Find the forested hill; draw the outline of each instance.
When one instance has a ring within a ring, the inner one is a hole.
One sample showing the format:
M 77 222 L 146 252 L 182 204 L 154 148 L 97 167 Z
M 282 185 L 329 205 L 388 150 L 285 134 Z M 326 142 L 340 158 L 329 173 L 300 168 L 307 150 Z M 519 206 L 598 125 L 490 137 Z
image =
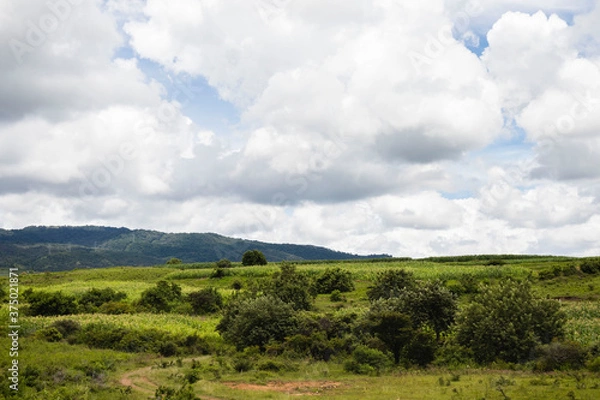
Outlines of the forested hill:
M 263 252 L 269 261 L 295 260 L 333 260 L 390 257 L 386 255 L 360 256 L 311 245 L 275 244 L 227 237 L 212 233 L 164 233 L 155 231 L 93 226 L 75 227 L 49 227 L 38 226 L 15 230 L 0 229 L 0 269 L 20 263 L 26 270 L 41 271 L 56 271 L 77 268 L 95 268 L 125 265 L 134 266 L 163 264 L 174 256 L 187 263 L 216 261 L 223 258 L 233 261 L 240 261 L 243 253 L 251 249 L 257 249 Z

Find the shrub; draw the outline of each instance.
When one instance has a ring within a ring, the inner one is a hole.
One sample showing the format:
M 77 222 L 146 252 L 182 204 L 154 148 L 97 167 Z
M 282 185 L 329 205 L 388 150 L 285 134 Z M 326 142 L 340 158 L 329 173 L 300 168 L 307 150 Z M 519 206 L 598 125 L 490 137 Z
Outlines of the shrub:
M 29 314 L 33 316 L 54 316 L 76 314 L 77 312 L 77 307 L 74 296 L 66 295 L 62 294 L 62 292 L 47 292 L 39 291 L 37 292 L 29 292 L 26 298 L 29 304 Z
M 534 298 L 529 283 L 506 280 L 496 285 L 486 287 L 474 298 L 473 302 L 467 305 L 457 319 L 457 337 L 458 344 L 471 348 L 477 362 L 490 362 L 498 359 L 509 362 L 517 362 L 527 360 L 536 346 L 540 343 L 549 343 L 552 339 L 561 337 L 565 320 L 564 315 L 560 312 L 558 303 L 548 300 L 539 300 Z
M 542 346 L 537 350 L 540 354 L 536 363 L 536 369 L 542 371 L 564 370 L 579 369 L 584 367 L 588 354 L 588 353 L 580 344 L 573 342 L 553 342 L 547 345 Z
M 600 258 L 596 258 L 594 259 L 589 259 L 583 260 L 580 264 L 580 269 L 583 273 L 588 274 L 595 274 L 599 272 L 600 272 Z
M 72 336 L 78 333 L 81 328 L 80 324 L 77 321 L 66 319 L 60 320 L 54 322 L 50 326 L 57 329 L 61 334 L 65 338 Z
M 600 373 L 600 357 L 597 357 L 590 360 L 586 363 L 586 367 L 589 371 L 598 373 L 599 371 Z
M 234 290 L 238 291 L 242 289 L 243 285 L 239 280 L 236 280 L 232 283 L 231 288 Z
M 178 258 L 171 258 L 165 263 L 168 265 L 177 265 L 183 263 L 181 262 L 183 261 Z
M 316 292 L 320 294 L 329 294 L 336 290 L 343 293 L 346 292 L 350 292 L 354 290 L 354 284 L 352 280 L 352 275 L 350 271 L 342 269 L 338 267 L 336 268 L 328 268 L 317 277 L 314 284 Z
M 230 260 L 226 259 L 222 259 L 217 262 L 216 263 L 216 267 L 219 268 L 231 268 L 232 266 L 232 264 Z
M 175 356 L 178 352 L 178 348 L 177 344 L 172 341 L 166 341 L 168 342 L 161 343 L 159 347 L 158 352 L 161 356 L 168 357 Z
M 415 279 L 412 273 L 404 270 L 405 269 L 390 269 L 385 271 L 379 272 L 376 276 L 373 286 L 369 287 L 367 291 L 367 295 L 370 301 L 374 301 L 381 298 L 386 299 L 396 297 L 405 289 L 415 287 L 416 283 Z
M 214 271 L 210 274 L 209 278 L 212 279 L 219 279 L 225 277 L 227 274 L 226 270 L 222 268 L 218 267 L 212 270 Z
M 223 317 L 217 326 L 217 330 L 227 342 L 234 344 L 240 350 L 249 346 L 257 346 L 263 351 L 268 341 L 283 341 L 285 337 L 296 333 L 298 322 L 293 308 L 278 298 L 270 296 L 262 296 L 257 298 L 235 301 L 227 307 Z
M 155 287 L 145 290 L 142 294 L 139 303 L 141 306 L 153 312 L 167 312 L 171 310 L 177 302 L 181 300 L 182 295 L 180 286 L 174 283 L 169 283 L 165 281 L 159 281 Z
M 409 363 L 424 367 L 431 363 L 435 358 L 435 353 L 437 349 L 437 342 L 435 336 L 430 332 L 419 330 L 418 329 L 412 337 L 410 341 L 404 350 L 404 357 Z
M 48 328 L 44 328 L 37 332 L 38 337 L 49 342 L 58 342 L 62 340 L 63 336 L 59 330 L 54 327 L 46 327 Z
M 378 374 L 390 365 L 391 361 L 389 357 L 381 351 L 367 347 L 363 345 L 358 345 L 352 353 L 352 358 L 344 363 L 344 369 L 349 372 L 360 374 Z
M 312 306 L 313 295 L 310 291 L 311 286 L 309 278 L 304 273 L 297 273 L 295 265 L 283 263 L 280 267 L 280 271 L 272 276 L 270 280 L 265 286 L 264 290 L 266 294 L 271 295 L 280 299 L 284 302 L 290 304 L 295 310 L 309 310 Z
M 266 258 L 262 252 L 258 250 L 248 250 L 243 254 L 242 261 L 242 265 L 246 266 L 259 265 L 266 265 L 267 263 Z
M 130 314 L 134 313 L 134 309 L 132 305 L 128 303 L 120 301 L 115 302 L 108 302 L 103 304 L 99 307 L 98 312 L 100 313 L 113 315 L 126 314 Z
M 83 306 L 86 311 L 95 311 L 99 307 L 106 303 L 111 302 L 115 302 L 123 300 L 127 297 L 126 293 L 122 292 L 116 292 L 113 288 L 108 288 L 102 289 L 92 288 L 81 295 L 78 302 L 80 306 Z
M 344 300 L 344 297 L 342 296 L 340 291 L 336 289 L 337 290 L 332 291 L 330 295 L 330 301 L 333 302 L 339 302 Z
M 222 296 L 217 289 L 210 287 L 212 288 L 206 288 L 202 290 L 188 294 L 187 298 L 192 307 L 194 314 L 204 314 L 217 312 L 223 305 L 223 301 Z

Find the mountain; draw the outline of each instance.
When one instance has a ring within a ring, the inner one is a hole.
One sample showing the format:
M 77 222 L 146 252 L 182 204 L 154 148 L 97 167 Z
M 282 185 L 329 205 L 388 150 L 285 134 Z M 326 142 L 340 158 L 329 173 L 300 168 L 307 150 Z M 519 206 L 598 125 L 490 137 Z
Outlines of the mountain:
M 251 249 L 261 250 L 269 261 L 296 260 L 334 260 L 368 258 L 384 258 L 390 255 L 380 255 L 360 256 L 311 245 L 275 244 L 227 237 L 213 233 L 164 233 L 156 231 L 94 226 L 72 227 L 65 226 L 57 227 L 34 226 L 15 230 L 0 229 L 0 268 L 5 268 L 18 263 L 28 270 L 39 271 L 56 271 L 77 268 L 97 268 L 124 265 L 134 266 L 163 264 L 174 256 L 186 263 L 203 262 L 213 262 L 223 258 L 239 262 L 244 252 Z

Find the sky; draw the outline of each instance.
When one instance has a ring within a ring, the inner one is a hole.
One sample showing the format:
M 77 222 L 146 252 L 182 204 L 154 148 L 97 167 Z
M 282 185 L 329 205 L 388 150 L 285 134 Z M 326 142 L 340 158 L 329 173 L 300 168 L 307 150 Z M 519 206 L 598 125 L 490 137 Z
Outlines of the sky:
M 314 244 L 352 253 L 420 257 L 440 255 L 510 253 L 586 256 L 600 255 L 600 23 L 600 0 L 420 0 L 160 0 L 0 0 L 0 228 L 15 229 L 33 225 L 102 225 L 175 232 L 213 232 L 228 236 L 280 243 Z

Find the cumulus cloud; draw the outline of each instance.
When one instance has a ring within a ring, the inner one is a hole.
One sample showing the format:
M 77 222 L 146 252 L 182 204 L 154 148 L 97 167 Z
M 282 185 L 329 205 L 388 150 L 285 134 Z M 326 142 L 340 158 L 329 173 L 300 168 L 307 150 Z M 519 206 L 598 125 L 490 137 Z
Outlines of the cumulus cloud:
M 0 3 L 0 67 L 0 226 L 9 228 L 35 224 L 101 224 L 175 231 L 208 231 L 266 241 L 319 244 L 350 252 L 421 256 L 440 254 L 534 252 L 588 255 L 600 250 L 590 238 L 599 226 L 600 84 L 597 19 L 598 7 L 589 0 L 517 2 L 506 0 L 402 2 L 381 0 L 340 1 L 246 0 L 106 1 L 37 1 Z M 214 132 L 185 113 L 204 104 L 181 88 L 167 87 L 169 80 L 185 86 L 195 79 L 204 81 L 238 112 L 239 122 L 227 132 Z

